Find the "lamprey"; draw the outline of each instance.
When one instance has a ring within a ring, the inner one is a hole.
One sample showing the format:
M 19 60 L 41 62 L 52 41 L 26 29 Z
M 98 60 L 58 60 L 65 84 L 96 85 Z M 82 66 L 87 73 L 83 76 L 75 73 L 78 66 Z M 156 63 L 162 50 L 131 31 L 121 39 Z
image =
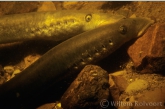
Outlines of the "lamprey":
M 123 19 L 115 23 L 102 26 L 90 31 L 85 32 L 69 39 L 61 43 L 54 47 L 46 53 L 39 59 L 21 73 L 16 76 L 9 81 L 0 86 L 0 95 L 1 101 L 0 103 L 5 101 L 5 99 L 8 104 L 9 100 L 10 100 L 14 101 L 28 99 L 32 98 L 38 94 L 40 92 L 47 88 L 51 85 L 55 83 L 63 77 L 65 76 L 68 78 L 70 77 L 65 75 L 70 71 L 78 71 L 82 69 L 85 65 L 89 64 L 93 64 L 109 55 L 121 46 L 126 42 L 134 38 L 136 38 L 142 35 L 146 30 L 153 22 L 154 21 L 144 18 L 126 18 L 128 19 Z M 58 88 L 60 87 L 54 86 L 52 87 L 54 87 Z
M 0 17 L 0 44 L 3 43 L 7 43 L 19 41 L 24 41 L 36 39 L 48 39 L 53 40 L 59 42 L 61 42 L 71 37 L 86 31 L 94 29 L 99 26 L 107 24 L 114 23 L 125 17 L 121 15 L 115 15 L 111 13 L 104 13 L 94 12 L 96 13 L 85 11 L 74 11 L 64 10 L 62 11 L 42 12 L 34 12 L 30 13 L 20 14 L 7 15 Z

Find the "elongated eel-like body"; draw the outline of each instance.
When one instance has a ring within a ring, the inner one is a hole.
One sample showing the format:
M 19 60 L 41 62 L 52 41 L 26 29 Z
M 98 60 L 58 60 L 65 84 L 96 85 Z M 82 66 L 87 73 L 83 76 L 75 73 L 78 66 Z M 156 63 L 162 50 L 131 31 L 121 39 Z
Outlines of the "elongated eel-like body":
M 94 29 L 97 27 L 107 24 L 114 23 L 125 17 L 121 15 L 115 15 L 111 13 L 104 13 L 94 12 L 96 13 L 85 11 L 74 11 L 64 10 L 66 11 L 61 11 L 41 12 L 34 12 L 30 13 L 20 14 L 7 15 L 0 17 L 0 44 L 5 43 L 7 43 L 19 41 L 24 41 L 36 39 L 48 39 L 53 40 L 59 42 L 61 42 L 71 37 L 86 31 Z
M 134 38 L 136 38 L 142 35 L 147 28 L 153 23 L 153 21 L 145 18 L 129 18 L 127 19 L 123 19 L 113 24 L 106 25 L 95 29 L 90 31 L 85 32 L 69 39 L 61 43 L 50 50 L 45 54 L 38 60 L 33 64 L 26 69 L 21 73 L 16 76 L 9 81 L 0 86 L 0 100 L 5 100 L 3 99 L 11 100 L 11 99 L 15 101 L 16 100 L 20 99 L 21 100 L 30 98 L 34 96 L 39 92 L 48 87 L 54 82 L 58 81 L 61 77 L 65 76 L 68 70 L 81 70 L 85 65 L 94 63 L 102 59 L 110 54 L 117 49 L 123 44 L 128 41 Z

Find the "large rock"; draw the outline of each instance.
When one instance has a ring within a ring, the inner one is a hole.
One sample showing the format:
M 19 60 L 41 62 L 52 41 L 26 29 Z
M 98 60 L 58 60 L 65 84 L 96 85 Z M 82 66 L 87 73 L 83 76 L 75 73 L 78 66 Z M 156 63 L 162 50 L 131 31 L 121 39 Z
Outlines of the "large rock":
M 152 26 L 148 29 L 148 30 L 143 36 L 136 40 L 136 41 L 133 45 L 129 47 L 128 52 L 129 55 L 134 63 L 134 66 L 140 69 L 140 70 L 144 70 L 142 71 L 143 73 L 150 72 L 148 73 L 156 72 L 160 72 L 165 70 L 165 34 L 165 24 L 156 24 Z
M 107 72 L 101 68 L 97 66 L 91 65 L 87 65 L 80 73 L 77 77 L 64 94 L 61 99 L 62 108 L 67 109 L 101 109 L 100 102 L 103 100 L 108 100 L 110 96 L 109 89 L 109 77 Z M 104 104 L 104 101 L 103 102 Z

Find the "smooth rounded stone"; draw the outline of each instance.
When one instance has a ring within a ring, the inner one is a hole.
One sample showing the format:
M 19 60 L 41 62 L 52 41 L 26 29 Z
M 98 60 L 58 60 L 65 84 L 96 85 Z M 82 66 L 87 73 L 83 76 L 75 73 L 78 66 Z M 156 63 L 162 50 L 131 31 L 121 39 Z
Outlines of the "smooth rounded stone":
M 126 93 L 131 94 L 136 93 L 136 92 L 144 90 L 148 88 L 148 82 L 144 80 L 140 79 L 139 79 L 135 81 L 128 85 L 128 86 L 125 91 Z
M 18 69 L 14 70 L 14 71 L 11 77 L 12 78 L 16 75 L 20 73 L 21 71 Z
M 76 79 L 75 79 L 67 90 L 64 94 L 61 99 L 62 108 L 67 109 L 91 109 L 89 108 L 95 109 L 99 109 L 101 108 L 100 103 L 103 100 L 108 100 L 110 96 L 109 89 L 109 77 L 107 72 L 100 67 L 99 66 L 91 65 L 87 65 L 79 74 Z

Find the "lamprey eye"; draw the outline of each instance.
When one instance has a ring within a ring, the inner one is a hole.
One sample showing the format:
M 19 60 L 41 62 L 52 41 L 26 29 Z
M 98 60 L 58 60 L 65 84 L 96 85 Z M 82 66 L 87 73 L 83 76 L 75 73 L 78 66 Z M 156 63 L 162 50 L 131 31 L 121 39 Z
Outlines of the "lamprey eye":
M 91 21 L 92 17 L 92 15 L 91 14 L 87 14 L 85 17 L 85 19 L 87 22 Z
M 119 32 L 122 34 L 126 34 L 127 30 L 127 27 L 123 25 L 119 27 Z

